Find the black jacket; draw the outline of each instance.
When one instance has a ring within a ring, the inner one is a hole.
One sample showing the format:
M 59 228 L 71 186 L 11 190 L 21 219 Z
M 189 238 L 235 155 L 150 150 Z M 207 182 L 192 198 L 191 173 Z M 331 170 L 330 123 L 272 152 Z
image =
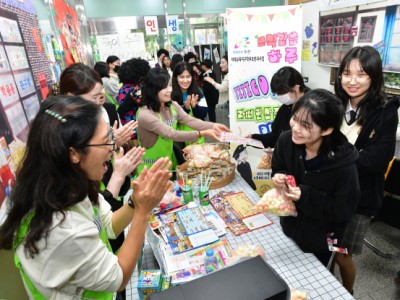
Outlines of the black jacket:
M 303 162 L 304 152 L 304 145 L 297 145 L 292 142 L 292 134 L 290 130 L 280 135 L 276 145 L 272 160 L 272 173 L 283 173 L 294 175 L 297 183 L 301 190 L 301 196 L 299 200 L 294 202 L 298 213 L 298 217 L 280 217 L 283 232 L 289 237 L 293 239 L 304 252 L 327 252 L 328 250 L 326 234 L 333 232 L 340 243 L 345 228 L 355 211 L 357 206 L 360 192 L 356 164 L 358 153 L 354 146 L 347 142 L 345 149 L 336 152 L 331 159 L 324 158 L 319 168 L 312 171 L 306 171 Z
M 362 127 L 358 137 L 354 145 L 359 152 L 359 158 L 357 162 L 361 192 L 360 202 L 357 209 L 357 213 L 369 216 L 375 216 L 378 212 L 382 205 L 384 186 L 384 177 L 388 164 L 394 155 L 396 143 L 396 134 L 398 123 L 398 118 L 399 98 L 395 97 L 390 100 L 383 106 L 371 112 L 366 116 L 366 120 Z
M 104 103 L 103 106 L 107 113 L 110 121 L 110 126 L 113 127 L 115 121 L 117 121 L 117 128 L 120 126 L 119 121 L 118 113 L 117 112 L 114 104 L 110 103 Z
M 289 123 L 292 116 L 292 109 L 293 105 L 282 105 L 279 109 L 274 120 L 271 125 L 271 132 L 266 134 L 252 134 L 252 138 L 261 141 L 266 148 L 269 147 L 274 148 L 280 134 L 283 132 L 291 129 Z
M 203 92 L 207 102 L 207 105 L 210 107 L 216 106 L 218 104 L 219 98 L 219 92 L 218 90 L 214 88 L 214 86 L 206 81 L 204 81 L 203 86 Z M 216 80 L 216 76 L 214 72 L 212 70 L 211 72 L 204 75 L 204 77 L 211 77 L 215 82 Z

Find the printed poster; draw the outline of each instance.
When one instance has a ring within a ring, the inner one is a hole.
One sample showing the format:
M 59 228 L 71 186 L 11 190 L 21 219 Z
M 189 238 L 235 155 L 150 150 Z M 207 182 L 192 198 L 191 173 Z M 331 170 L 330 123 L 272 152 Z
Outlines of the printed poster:
M 293 5 L 291 6 L 280 6 L 227 9 L 226 15 L 228 35 L 229 83 L 230 128 L 234 133 L 244 136 L 253 133 L 268 133 L 272 122 L 280 105 L 270 88 L 270 82 L 273 74 L 283 66 L 290 66 L 301 71 L 302 46 L 302 6 Z M 271 186 L 271 170 L 258 168 L 264 154 L 263 150 L 241 145 L 231 145 L 231 151 L 237 163 L 238 171 L 251 187 L 261 195 Z

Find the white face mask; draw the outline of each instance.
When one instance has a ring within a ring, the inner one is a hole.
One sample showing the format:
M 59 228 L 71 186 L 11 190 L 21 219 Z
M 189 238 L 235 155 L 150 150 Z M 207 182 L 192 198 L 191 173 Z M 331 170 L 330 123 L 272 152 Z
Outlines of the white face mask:
M 281 95 L 277 95 L 277 100 L 283 104 L 286 105 L 290 105 L 294 103 L 296 101 L 293 99 L 291 99 L 289 93 Z

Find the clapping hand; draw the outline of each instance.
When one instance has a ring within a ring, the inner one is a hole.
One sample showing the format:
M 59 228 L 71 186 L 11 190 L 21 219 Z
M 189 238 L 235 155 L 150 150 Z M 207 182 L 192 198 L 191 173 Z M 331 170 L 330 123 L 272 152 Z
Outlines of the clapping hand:
M 131 139 L 131 136 L 133 132 L 138 126 L 138 122 L 133 120 L 126 124 L 117 128 L 118 122 L 116 121 L 114 122 L 113 129 L 115 140 L 117 147 L 119 147 L 123 145 Z
M 134 147 L 124 154 L 124 150 L 121 146 L 119 153 L 114 152 L 114 160 L 113 165 L 114 171 L 112 172 L 124 178 L 130 174 L 142 163 L 142 159 L 145 153 L 145 149 L 141 147 Z

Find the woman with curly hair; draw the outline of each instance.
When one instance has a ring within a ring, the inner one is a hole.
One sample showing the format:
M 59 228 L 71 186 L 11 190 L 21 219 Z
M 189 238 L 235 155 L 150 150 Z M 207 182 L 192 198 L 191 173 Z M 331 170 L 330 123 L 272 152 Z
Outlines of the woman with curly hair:
M 118 113 L 120 117 L 122 124 L 125 124 L 132 120 L 136 120 L 136 114 L 138 106 L 141 101 L 141 88 L 143 80 L 150 69 L 150 65 L 146 60 L 138 58 L 133 58 L 123 63 L 118 73 L 119 78 L 123 85 L 119 91 L 118 100 L 119 104 Z M 132 138 L 136 139 L 136 134 L 133 134 Z

